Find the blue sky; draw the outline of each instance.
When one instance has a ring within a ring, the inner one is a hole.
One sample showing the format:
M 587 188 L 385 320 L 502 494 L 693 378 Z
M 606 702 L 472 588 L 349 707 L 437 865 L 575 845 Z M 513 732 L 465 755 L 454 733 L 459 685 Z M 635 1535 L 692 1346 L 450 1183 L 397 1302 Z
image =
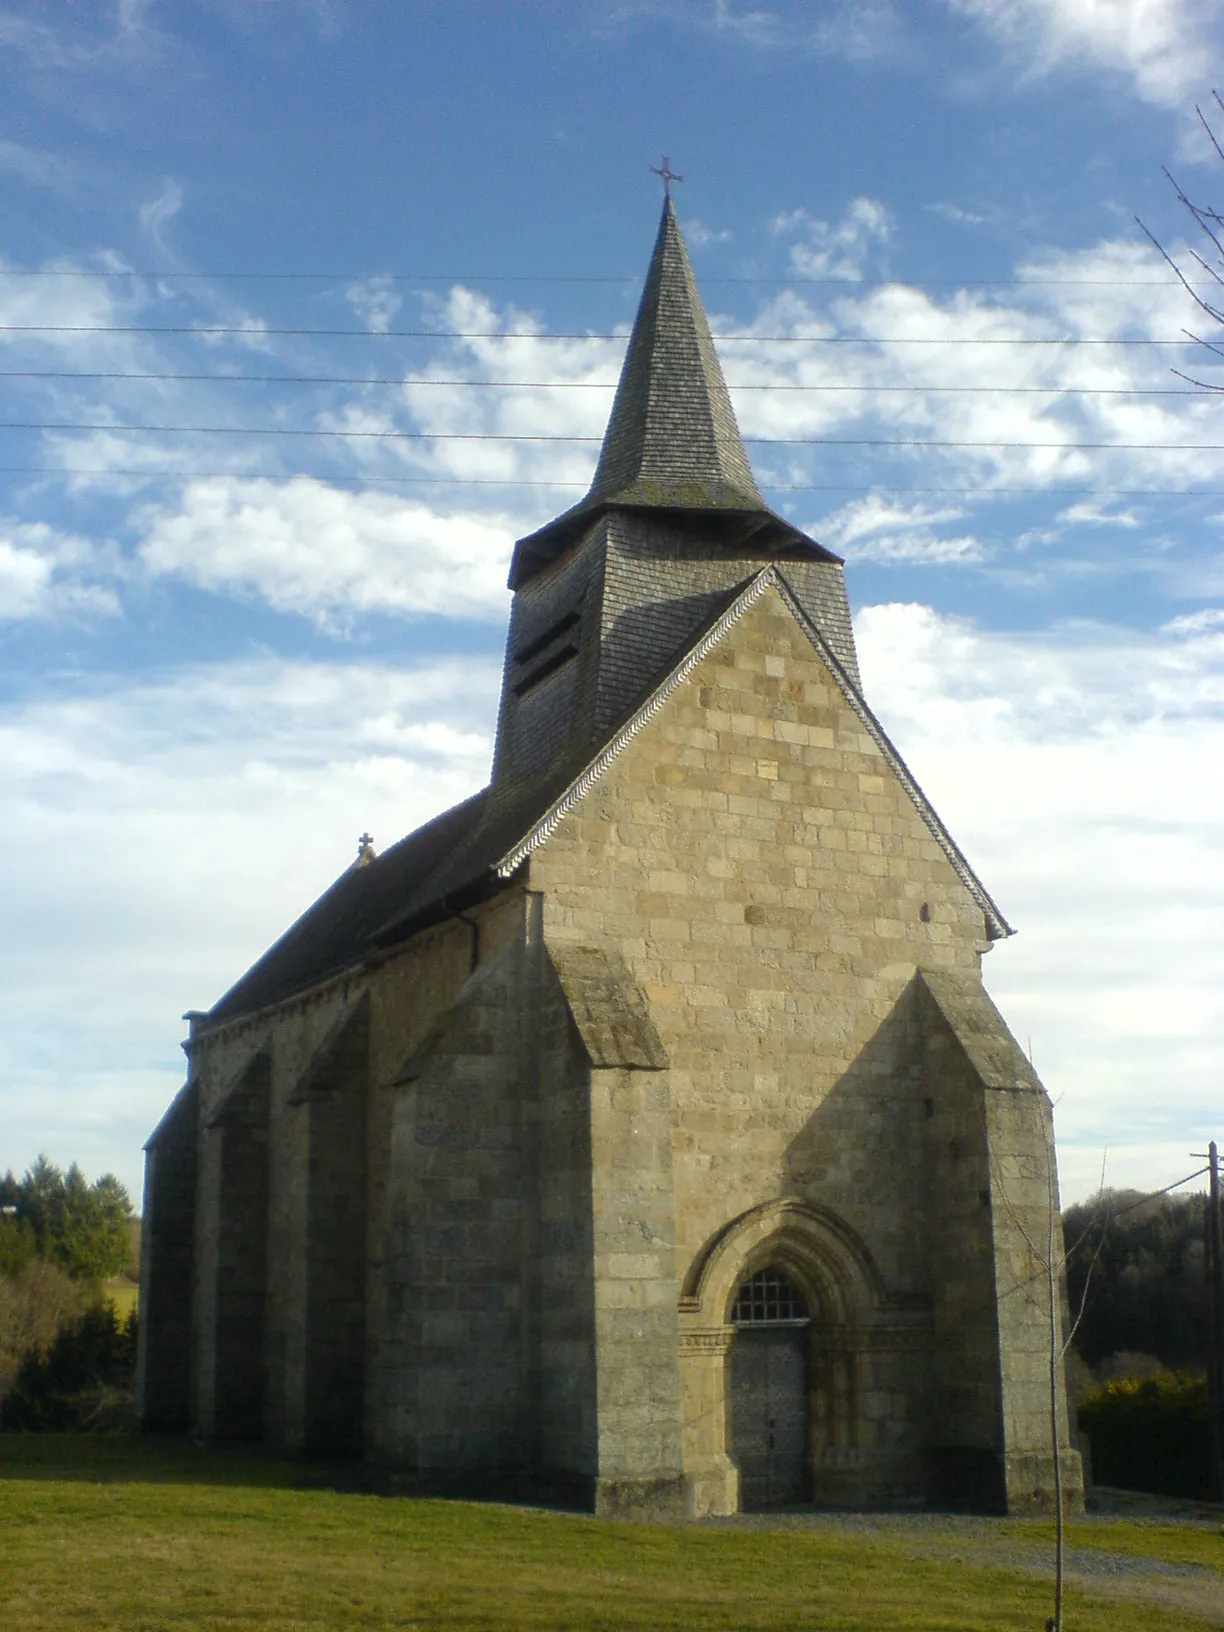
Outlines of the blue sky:
M 753 462 L 770 501 L 845 556 L 868 697 L 1019 934 L 987 959 L 986 980 L 1056 1098 L 1065 1195 L 1113 1184 L 1170 1183 L 1221 1124 L 1224 865 L 1224 401 L 1188 389 L 1172 369 L 1212 372 L 1183 331 L 1213 332 L 1134 223 L 1139 215 L 1183 262 L 1190 225 L 1161 170 L 1167 164 L 1192 195 L 1224 204 L 1224 169 L 1193 114 L 1224 76 L 1224 17 L 1207 0 L 861 0 L 860 4 L 604 3 L 392 5 L 372 0 L 0 0 L 0 1165 L 23 1166 L 40 1151 L 140 1184 L 140 1145 L 182 1077 L 180 1013 L 208 1005 L 350 859 L 363 829 L 385 845 L 486 778 L 514 538 L 573 501 L 588 482 L 657 218 L 661 153 L 682 173 L 679 209 Z

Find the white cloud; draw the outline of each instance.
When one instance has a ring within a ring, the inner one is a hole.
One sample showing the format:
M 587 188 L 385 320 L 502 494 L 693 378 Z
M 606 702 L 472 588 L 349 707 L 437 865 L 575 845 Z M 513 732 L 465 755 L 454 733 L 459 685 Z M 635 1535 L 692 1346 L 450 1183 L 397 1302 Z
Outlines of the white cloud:
M 821 542 L 838 551 L 845 552 L 852 562 L 868 560 L 927 564 L 972 563 L 984 560 L 987 552 L 975 536 L 942 534 L 937 528 L 962 518 L 965 511 L 955 507 L 940 508 L 920 503 L 906 504 L 874 490 L 861 500 L 852 501 L 819 522 L 814 530 Z
M 116 553 L 78 536 L 60 532 L 46 524 L 5 522 L 0 518 L 0 623 L 26 619 L 118 614 L 119 604 L 112 587 L 96 580 L 115 576 L 118 565 Z
M 865 262 L 873 249 L 886 245 L 892 236 L 892 225 L 886 206 L 870 198 L 858 197 L 850 203 L 841 221 L 835 224 L 811 217 L 803 207 L 776 217 L 770 224 L 771 231 L 780 236 L 795 237 L 802 240 L 791 245 L 789 256 L 792 271 L 797 277 L 857 280 L 862 277 Z
M 5 934 L 0 940 L 0 1121 L 6 1133 L 4 1160 L 21 1167 L 43 1148 L 61 1162 L 78 1157 L 90 1172 L 111 1168 L 138 1189 L 141 1146 L 181 1079 L 179 1014 L 211 1003 L 355 856 L 357 835 L 370 830 L 381 849 L 481 785 L 487 774 L 500 665 L 482 656 L 406 666 L 257 662 L 194 668 L 132 684 L 106 683 L 0 707 L 0 896 L 5 902 Z
M 852 287 L 827 300 L 793 289 L 766 302 L 752 323 L 733 326 L 753 338 L 720 345 L 741 426 L 750 438 L 808 438 L 818 443 L 860 438 L 873 450 L 860 458 L 878 484 L 920 469 L 924 485 L 980 489 L 1151 489 L 1170 492 L 1218 485 L 1224 478 L 1216 398 L 1184 389 L 1169 371 L 1178 351 L 1151 341 L 1176 342 L 1189 304 L 1149 246 L 1136 239 L 1105 240 L 1076 252 L 1051 251 L 1018 267 L 1018 284 L 998 293 L 962 290 L 939 296 L 900 282 Z M 771 448 L 751 451 L 765 482 L 802 483 L 816 455 Z M 736 393 L 735 384 L 765 388 Z
M 372 333 L 386 333 L 393 319 L 402 308 L 403 300 L 388 277 L 373 277 L 349 284 L 345 292 L 349 303 Z
M 819 21 L 796 20 L 764 7 L 747 5 L 737 6 L 730 0 L 713 0 L 713 5 L 679 6 L 671 14 L 673 20 L 691 18 L 698 26 L 733 40 L 736 45 L 770 52 L 797 51 L 812 55 L 835 56 L 854 62 L 868 63 L 897 57 L 905 39 L 902 14 L 894 0 L 836 0 L 823 6 Z M 650 14 L 655 9 L 641 4 L 635 9 Z
M 158 195 L 140 208 L 139 213 L 141 225 L 160 255 L 170 260 L 172 265 L 178 264 L 166 240 L 165 229 L 181 212 L 184 199 L 182 185 L 168 177 Z
M 71 21 L 50 22 L 10 8 L 0 11 L 0 49 L 9 49 L 22 55 L 32 68 L 59 72 L 110 67 L 146 66 L 161 54 L 167 39 L 152 28 L 148 20 L 155 0 L 114 0 L 114 4 L 96 4 L 80 9 Z
M 56 192 L 66 191 L 78 180 L 75 167 L 54 153 L 7 140 L 0 140 L 0 170 L 28 184 Z
M 1224 608 L 1210 608 L 1174 618 L 1164 625 L 1164 632 L 1175 635 L 1191 636 L 1205 633 L 1215 630 L 1224 630 Z
M 624 339 L 545 339 L 539 320 L 509 305 L 503 311 L 480 292 L 456 285 L 446 298 L 427 303 L 428 318 L 441 331 L 480 338 L 440 339 L 433 362 L 405 379 L 402 403 L 419 429 L 455 439 L 419 443 L 396 451 L 420 472 L 476 482 L 568 483 L 575 499 L 590 482 L 623 356 Z M 554 513 L 566 495 L 562 489 L 518 499 L 523 531 Z M 456 379 L 477 381 L 476 388 L 439 386 L 429 382 Z M 499 435 L 524 437 L 522 442 L 501 442 Z M 550 385 L 516 385 L 512 382 L 557 382 Z M 587 441 L 549 440 L 572 437 Z
M 1090 500 L 1073 504 L 1060 513 L 1058 520 L 1063 524 L 1119 527 L 1129 530 L 1139 527 L 1139 520 L 1133 510 L 1120 509 Z
M 1221 63 L 1218 7 L 1213 0 L 944 0 L 952 10 L 981 24 L 1033 73 L 1042 74 L 1068 64 L 1125 73 L 1140 98 L 1159 105 L 1175 107 L 1196 99 Z
M 419 502 L 377 492 L 345 492 L 303 476 L 281 483 L 220 478 L 188 482 L 176 504 L 147 511 L 142 518 L 141 561 L 152 574 L 173 574 L 210 591 L 258 597 L 274 608 L 327 620 L 339 613 L 381 611 L 461 617 L 502 618 L 507 602 L 505 583 L 513 531 L 494 517 L 467 514 L 445 515 Z
M 729 229 L 716 229 L 708 226 L 698 218 L 692 217 L 682 223 L 683 235 L 691 248 L 701 249 L 717 244 L 730 242 L 734 236 Z
M 972 226 L 979 226 L 998 219 L 994 211 L 971 210 L 947 201 L 937 201 L 923 206 L 927 211 L 955 225 Z
M 856 620 L 867 695 L 970 860 L 1020 933 L 990 952 L 984 977 L 1022 1045 L 1032 1044 L 1035 1063 L 1057 1101 L 1065 1190 L 1074 1197 L 1095 1186 L 1102 1147 L 1110 1147 L 1113 1182 L 1166 1183 L 1192 1168 L 1185 1154 L 1209 1136 L 1224 1059 L 1224 963 L 1219 928 L 1224 902 L 1224 634 L 1218 622 L 1193 621 L 1156 635 L 1082 624 L 1031 637 L 989 632 L 915 604 L 866 607 Z

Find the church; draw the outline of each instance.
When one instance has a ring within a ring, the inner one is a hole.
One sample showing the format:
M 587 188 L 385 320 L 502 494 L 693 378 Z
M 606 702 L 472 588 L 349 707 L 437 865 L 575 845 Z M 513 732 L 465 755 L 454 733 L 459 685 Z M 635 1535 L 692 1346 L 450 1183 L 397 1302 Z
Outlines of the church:
M 756 487 L 671 200 L 667 198 L 597 467 L 585 498 L 515 545 L 503 683 L 489 786 L 376 856 L 370 846 L 209 1011 L 191 1013 L 187 1080 L 147 1143 L 138 1404 L 144 1427 L 329 1459 L 361 1458 L 397 1489 L 532 1496 L 617 1516 L 696 1517 L 801 1503 L 1049 1511 L 1055 1486 L 1052 1404 L 1067 1505 L 1083 1494 L 1050 1327 L 1062 1318 L 1040 1259 L 1057 1196 L 1050 1101 L 981 983 L 980 960 L 1011 929 L 874 716 L 861 685 L 840 558 L 769 508 Z

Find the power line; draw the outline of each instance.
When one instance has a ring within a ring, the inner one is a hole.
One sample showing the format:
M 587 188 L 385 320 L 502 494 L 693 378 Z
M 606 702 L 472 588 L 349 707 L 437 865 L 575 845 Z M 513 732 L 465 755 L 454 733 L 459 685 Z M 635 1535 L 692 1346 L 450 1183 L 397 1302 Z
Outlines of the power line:
M 160 481 L 185 481 L 223 479 L 285 482 L 299 477 L 323 483 L 558 489 L 585 490 L 589 483 L 577 480 L 506 478 L 482 478 L 427 475 L 351 475 L 296 470 L 289 472 L 218 470 L 178 470 L 138 468 L 0 465 L 0 474 L 46 475 L 56 477 L 111 477 Z M 1192 489 L 1094 487 L 1062 488 L 1000 486 L 980 487 L 896 484 L 876 481 L 853 484 L 782 484 L 764 481 L 768 491 L 797 493 L 814 492 L 847 493 L 869 492 L 953 496 L 1035 496 L 1061 498 L 1093 497 L 1107 499 L 1158 497 L 1163 499 L 1224 498 L 1224 490 Z
M 481 380 L 477 379 L 418 379 L 398 377 L 276 375 L 272 376 L 203 374 L 199 373 L 45 370 L 0 370 L 0 379 L 27 379 L 205 383 L 220 384 L 353 385 L 405 388 L 428 387 L 500 389 L 614 390 L 618 381 Z M 728 389 L 738 392 L 808 392 L 896 394 L 1033 394 L 1047 396 L 1086 395 L 1113 397 L 1182 397 L 1202 399 L 1211 394 L 1197 390 L 1158 388 L 1119 388 L 1068 386 L 945 386 L 860 384 L 728 383 Z
M 643 282 L 641 273 L 596 275 L 455 273 L 357 272 L 287 272 L 231 271 L 201 272 L 143 269 L 36 269 L 0 268 L 0 278 L 102 280 L 137 279 L 162 282 L 259 281 L 272 282 L 500 284 L 513 283 L 616 286 Z M 1051 287 L 1151 287 L 1177 289 L 1183 286 L 1180 280 L 1169 277 L 1150 279 L 1092 278 L 1028 278 L 980 279 L 826 276 L 822 277 L 742 275 L 702 276 L 702 284 L 751 286 L 876 288 L 902 285 L 910 287 L 996 288 Z M 1191 280 L 1191 287 L 1213 287 L 1205 280 Z
M 492 340 L 516 342 L 626 342 L 625 334 L 567 331 L 532 333 L 518 333 L 502 331 L 384 330 L 226 325 L 100 325 L 0 324 L 0 332 L 42 334 L 184 335 L 189 336 L 234 335 L 250 340 L 271 337 L 334 337 L 373 340 L 402 339 L 427 339 Z M 739 332 L 713 334 L 713 340 L 749 344 L 873 345 L 1084 346 L 1156 347 L 1181 346 L 1194 342 L 1189 335 L 1167 339 L 1141 338 L 1030 337 L 896 336 L 849 336 L 761 335 Z
M 149 435 L 238 435 L 260 437 L 394 441 L 572 444 L 601 444 L 603 436 L 550 433 L 448 432 L 203 425 L 139 425 L 78 422 L 0 421 L 0 430 Z M 753 446 L 856 447 L 1061 451 L 1065 452 L 1100 451 L 1224 452 L 1224 444 L 1108 442 L 1019 442 L 990 440 L 815 437 L 746 437 L 742 441 Z

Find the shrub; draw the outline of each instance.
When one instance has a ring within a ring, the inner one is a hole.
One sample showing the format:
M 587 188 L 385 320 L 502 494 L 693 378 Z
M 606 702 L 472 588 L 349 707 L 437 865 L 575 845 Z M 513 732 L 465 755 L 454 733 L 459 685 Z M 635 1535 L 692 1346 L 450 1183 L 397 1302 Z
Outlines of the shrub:
M 59 1265 L 30 1258 L 13 1273 L 0 1273 L 0 1402 L 7 1395 L 26 1357 L 46 1352 L 62 1328 L 79 1318 L 86 1307 L 86 1295 Z
M 0 1429 L 23 1431 L 88 1431 L 111 1430 L 127 1426 L 131 1419 L 136 1343 L 136 1321 L 134 1315 L 121 1324 L 111 1303 L 100 1303 L 90 1308 L 57 1335 L 44 1351 L 30 1353 L 22 1364 L 14 1384 L 0 1406 Z
M 1089 1437 L 1094 1478 L 1102 1484 L 1169 1496 L 1209 1500 L 1213 1494 L 1206 1381 L 1200 1373 L 1163 1374 L 1141 1378 L 1126 1378 L 1110 1382 L 1078 1405 L 1079 1426 Z

